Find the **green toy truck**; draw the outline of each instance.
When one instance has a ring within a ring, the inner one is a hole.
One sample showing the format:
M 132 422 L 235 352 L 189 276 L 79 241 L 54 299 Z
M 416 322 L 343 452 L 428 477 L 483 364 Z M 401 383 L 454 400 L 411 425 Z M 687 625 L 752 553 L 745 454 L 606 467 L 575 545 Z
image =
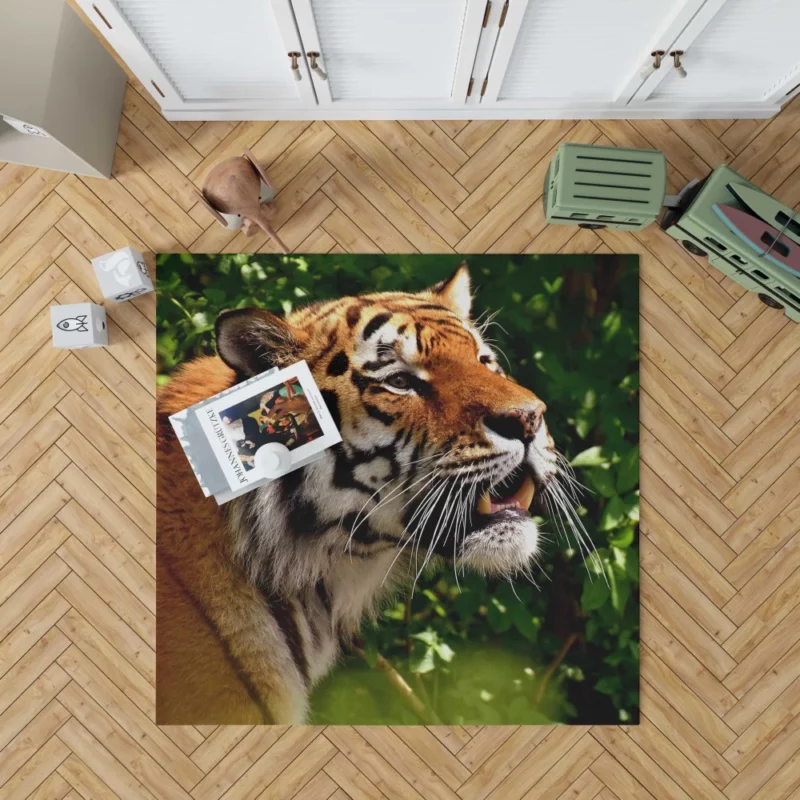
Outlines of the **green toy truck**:
M 763 258 L 729 228 L 714 210 L 712 206 L 722 204 L 746 211 L 736 195 L 727 188 L 729 184 L 746 186 L 760 192 L 762 191 L 727 166 L 720 166 L 705 179 L 683 194 L 677 207 L 668 209 L 661 221 L 661 229 L 680 242 L 687 251 L 698 256 L 708 256 L 710 263 L 726 275 L 747 289 L 757 293 L 762 302 L 774 308 L 784 308 L 787 316 L 795 322 L 800 322 L 800 276 L 774 265 L 768 259 Z
M 692 181 L 676 196 L 666 196 L 666 158 L 660 151 L 564 143 L 558 149 L 545 175 L 543 199 L 547 222 L 554 224 L 570 224 L 592 229 L 608 228 L 637 231 L 656 221 L 666 205 L 660 226 L 667 234 L 676 239 L 693 255 L 707 257 L 712 265 L 745 288 L 756 293 L 765 304 L 780 309 L 793 321 L 800 322 L 800 273 L 780 257 L 784 251 L 793 253 L 793 264 L 797 265 L 797 249 L 800 245 L 800 216 L 780 204 L 727 166 L 720 166 L 700 182 Z M 765 238 L 748 244 L 741 230 L 736 233 L 724 219 L 745 211 L 751 224 L 755 217 L 763 227 Z M 737 193 L 750 197 L 750 208 L 745 207 Z M 765 215 L 763 208 L 774 209 Z

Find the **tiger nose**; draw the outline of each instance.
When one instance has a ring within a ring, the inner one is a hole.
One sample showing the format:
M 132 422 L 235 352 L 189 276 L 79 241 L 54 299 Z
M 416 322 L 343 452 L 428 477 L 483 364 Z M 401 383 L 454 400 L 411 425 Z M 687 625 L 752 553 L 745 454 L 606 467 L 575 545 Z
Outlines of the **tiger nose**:
M 491 431 L 504 438 L 512 440 L 519 440 L 525 443 L 532 442 L 541 424 L 546 407 L 544 403 L 540 402 L 530 408 L 509 410 L 500 414 L 488 415 L 483 418 L 484 425 Z

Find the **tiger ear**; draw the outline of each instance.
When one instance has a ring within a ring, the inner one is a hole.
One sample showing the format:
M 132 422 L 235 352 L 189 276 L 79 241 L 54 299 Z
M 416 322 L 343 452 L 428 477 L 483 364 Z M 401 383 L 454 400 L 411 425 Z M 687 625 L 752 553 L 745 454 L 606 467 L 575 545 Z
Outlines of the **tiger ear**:
M 439 302 L 464 320 L 469 318 L 472 303 L 471 288 L 471 280 L 466 261 L 463 261 L 451 276 L 445 280 L 435 285 L 429 290 Z
M 302 350 L 308 339 L 306 334 L 290 325 L 283 319 L 267 311 L 256 308 L 244 308 L 223 311 L 218 317 L 215 325 L 217 349 L 218 354 L 226 364 L 240 374 L 250 377 L 277 366 L 286 365 L 301 358 Z

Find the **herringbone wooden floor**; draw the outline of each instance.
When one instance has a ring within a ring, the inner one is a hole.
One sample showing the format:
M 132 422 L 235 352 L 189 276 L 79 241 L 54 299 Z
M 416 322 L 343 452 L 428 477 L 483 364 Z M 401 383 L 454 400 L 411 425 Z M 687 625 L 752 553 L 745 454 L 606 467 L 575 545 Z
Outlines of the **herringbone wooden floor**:
M 540 195 L 546 165 L 561 140 L 662 148 L 669 158 L 671 191 L 725 161 L 791 206 L 800 206 L 800 101 L 772 121 L 340 122 L 166 123 L 141 87 L 131 84 L 125 104 L 112 181 L 89 180 L 7 164 L 0 169 L 0 795 L 5 798 L 268 798 L 305 800 L 378 798 L 456 800 L 687 798 L 800 799 L 800 329 L 652 227 L 639 234 L 545 226 Z M 628 728 L 158 728 L 154 723 L 154 295 L 109 308 L 110 348 L 70 352 L 52 349 L 47 307 L 100 296 L 87 259 L 128 243 L 146 251 L 241 251 L 272 246 L 263 239 L 229 235 L 197 204 L 193 191 L 213 162 L 251 147 L 279 187 L 277 229 L 296 251 L 556 252 L 617 251 L 641 256 L 642 368 L 642 725 Z

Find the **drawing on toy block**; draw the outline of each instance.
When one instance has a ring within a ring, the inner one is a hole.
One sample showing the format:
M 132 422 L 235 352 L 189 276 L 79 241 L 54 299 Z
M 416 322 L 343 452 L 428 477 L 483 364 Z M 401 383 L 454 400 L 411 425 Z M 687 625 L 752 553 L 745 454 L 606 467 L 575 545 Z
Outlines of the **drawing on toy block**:
M 58 348 L 77 349 L 87 347 L 106 346 L 108 342 L 108 335 L 106 321 L 106 313 L 104 308 L 95 304 L 87 302 L 78 304 L 52 306 L 50 310 L 53 345 Z
M 87 323 L 86 324 L 87 315 L 81 315 L 76 317 L 64 319 L 57 323 L 58 328 L 63 331 L 72 331 L 85 332 L 89 330 Z
M 104 297 L 119 302 L 125 301 L 153 290 L 153 286 L 143 255 L 129 246 L 103 255 L 92 260 L 98 282 Z

